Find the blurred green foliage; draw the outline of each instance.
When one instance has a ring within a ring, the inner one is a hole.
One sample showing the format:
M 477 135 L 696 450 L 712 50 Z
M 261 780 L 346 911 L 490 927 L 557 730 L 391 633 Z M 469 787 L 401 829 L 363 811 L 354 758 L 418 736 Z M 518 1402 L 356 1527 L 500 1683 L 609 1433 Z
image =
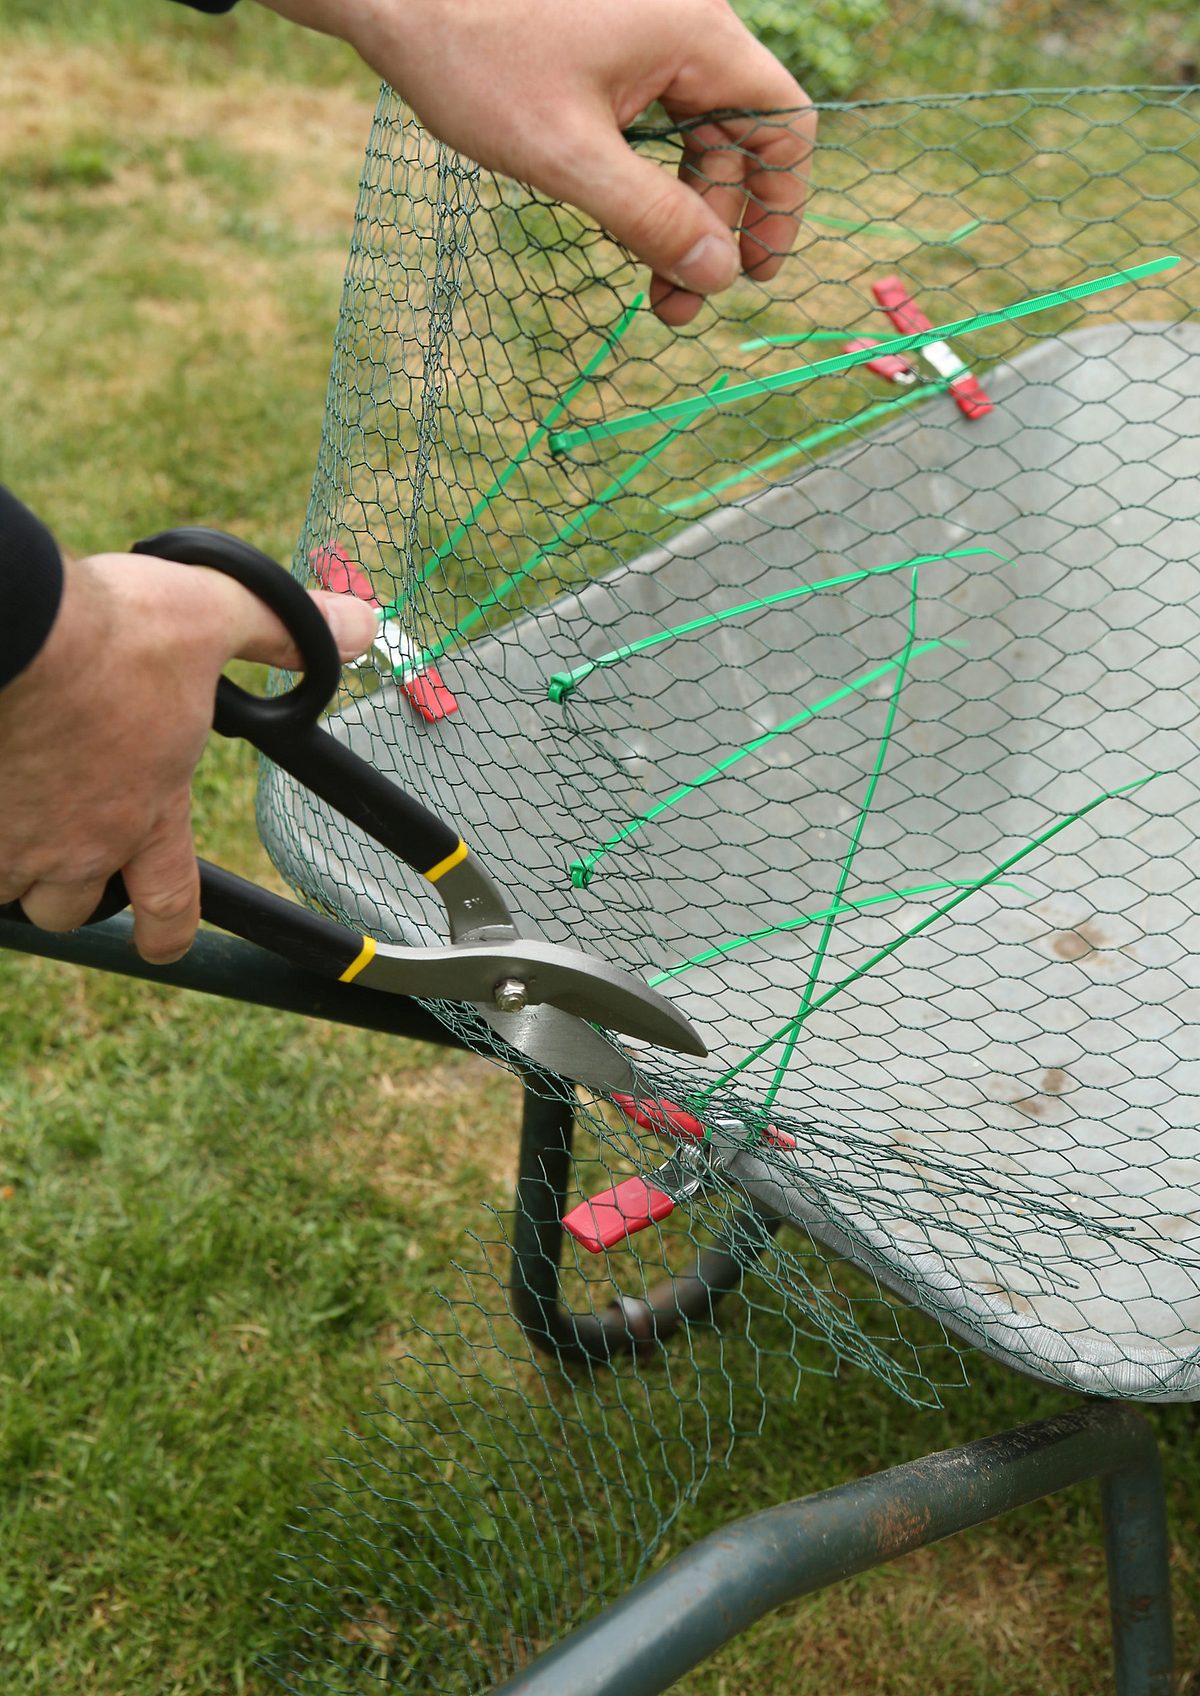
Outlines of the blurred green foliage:
M 842 98 L 851 92 L 864 77 L 869 60 L 865 45 L 870 32 L 888 17 L 888 0 L 734 0 L 735 9 L 753 33 L 793 72 L 813 99 Z

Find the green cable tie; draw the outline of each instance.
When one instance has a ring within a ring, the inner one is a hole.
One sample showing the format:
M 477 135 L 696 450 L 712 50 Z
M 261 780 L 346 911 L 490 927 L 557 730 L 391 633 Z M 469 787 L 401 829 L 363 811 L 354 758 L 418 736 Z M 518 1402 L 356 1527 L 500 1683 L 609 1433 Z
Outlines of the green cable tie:
M 926 246 L 953 246 L 982 225 L 983 219 L 972 219 L 947 234 L 929 231 L 923 232 L 893 220 L 869 220 L 858 222 L 833 215 L 804 211 L 803 223 L 813 223 L 852 234 L 898 232 Z
M 597 670 L 610 667 L 673 639 L 706 629 L 743 615 L 789 602 L 821 591 L 848 586 L 874 577 L 945 560 L 987 555 L 1009 565 L 1014 563 L 1011 557 L 985 546 L 978 546 L 913 557 L 886 565 L 862 569 L 758 598 L 716 613 L 709 614 L 640 639 L 583 664 L 571 671 L 556 674 L 548 680 L 548 698 L 557 704 L 565 700 L 578 684 Z
M 933 882 L 852 900 L 795 917 L 750 933 L 719 943 L 671 967 L 652 975 L 646 980 L 649 987 L 655 988 L 695 967 L 708 964 L 742 948 L 763 941 L 776 934 L 788 932 L 823 920 L 828 917 L 858 912 L 887 903 L 912 899 L 925 894 L 950 888 L 964 888 L 967 879 L 940 879 Z M 1012 880 L 1000 880 L 999 886 L 1015 888 L 1022 894 L 1030 893 Z
M 749 351 L 771 346 L 792 345 L 808 342 L 842 343 L 854 332 L 814 329 L 792 334 L 763 336 L 739 344 L 739 351 Z
M 586 362 L 579 375 L 552 407 L 544 420 L 477 502 L 467 517 L 438 548 L 420 574 L 418 581 L 425 582 L 502 491 L 522 463 L 526 461 L 551 431 L 551 427 L 623 337 L 646 297 L 640 291 L 612 329 L 604 335 L 601 345 Z M 404 604 L 401 598 L 384 609 L 384 617 L 397 616 Z
M 1165 256 L 1073 286 L 1023 300 L 1008 307 L 978 314 L 921 332 L 896 337 L 859 350 L 758 378 L 726 389 L 720 396 L 695 396 L 635 412 L 610 420 L 549 435 L 550 452 L 561 456 L 580 444 L 612 438 L 657 422 L 689 421 L 708 412 L 746 399 L 791 388 L 811 378 L 838 374 L 885 355 L 916 351 L 931 344 L 999 325 L 1157 274 L 1179 263 L 1178 256 Z
M 931 235 L 930 245 L 955 245 L 983 226 L 984 222 L 983 218 L 972 218 L 942 238 Z
M 918 591 L 918 571 L 914 566 L 911 577 L 906 643 L 899 659 L 884 726 L 862 804 L 853 828 L 834 892 L 833 905 L 835 909 L 842 901 L 883 769 L 893 733 L 897 711 L 915 640 Z M 764 1097 L 764 1110 L 770 1110 L 787 1073 L 807 1010 L 812 1002 L 828 950 L 837 916 L 836 910 L 828 915 L 823 925 L 796 1016 L 771 1082 Z
M 423 653 L 421 663 L 425 665 L 437 659 L 481 621 L 489 608 L 503 600 L 513 588 L 529 576 L 544 559 L 586 525 L 590 518 L 618 495 L 682 433 L 682 426 L 670 426 L 647 450 L 604 488 L 596 499 L 583 508 L 564 524 L 550 541 L 542 546 L 497 589 L 488 594 L 446 637 Z M 730 379 L 722 375 L 713 386 L 718 390 Z
M 967 884 L 960 893 L 885 947 L 879 950 L 863 965 L 842 979 L 811 1005 L 804 1016 L 804 1020 L 826 1005 L 839 993 L 863 977 L 907 942 L 928 928 L 978 891 L 1002 879 L 1003 875 L 1022 859 L 1083 818 L 1104 802 L 1137 789 L 1167 773 L 1155 771 L 1115 789 L 1104 791 L 1082 808 L 1064 817 L 1011 855 L 993 870 Z M 778 1042 L 786 1038 L 795 1021 L 790 1020 L 743 1059 L 723 1074 L 703 1092 L 702 1100 L 707 1100 L 720 1088 L 751 1065 Z
M 935 393 L 945 392 L 957 378 L 939 379 L 923 383 L 908 394 L 875 403 L 849 419 L 827 426 L 763 458 L 694 494 L 669 503 L 663 510 L 675 514 L 699 505 L 728 489 L 762 474 L 789 459 L 847 435 L 856 433 L 875 420 L 928 399 Z
M 636 834 L 642 827 L 746 758 L 781 736 L 790 732 L 853 693 L 861 691 L 896 667 L 900 661 L 893 659 L 864 672 L 773 730 L 764 733 L 709 768 L 696 779 L 680 785 L 661 801 L 623 826 L 599 847 L 571 863 L 570 872 L 573 888 L 585 888 L 591 881 L 597 864 L 609 850 Z M 934 639 L 920 645 L 912 650 L 912 658 L 934 649 L 954 645 L 950 642 Z

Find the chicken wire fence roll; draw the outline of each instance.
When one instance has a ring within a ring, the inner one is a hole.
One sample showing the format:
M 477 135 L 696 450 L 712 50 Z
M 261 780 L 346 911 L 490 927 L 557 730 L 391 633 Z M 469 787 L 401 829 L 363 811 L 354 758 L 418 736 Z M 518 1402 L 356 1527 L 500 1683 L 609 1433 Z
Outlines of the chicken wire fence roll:
M 480 1689 L 641 1571 L 710 1467 L 809 1371 L 846 1359 L 922 1402 L 963 1378 L 962 1341 L 1067 1388 L 1153 1401 L 1200 1397 L 1200 281 L 1200 100 L 1195 91 L 1122 89 L 915 98 L 822 110 L 808 216 L 794 256 L 773 281 L 744 278 L 679 332 L 655 319 L 629 256 L 570 210 L 474 168 L 432 141 L 385 90 L 368 148 L 312 496 L 296 569 L 311 582 L 343 566 L 386 608 L 386 641 L 347 682 L 328 727 L 459 824 L 520 913 L 546 934 L 641 972 L 698 1025 L 708 1059 L 637 1050 L 659 1129 L 580 1095 L 573 1202 L 661 1166 L 700 1124 L 704 1183 L 667 1218 L 600 1257 L 569 1241 L 566 1296 L 582 1311 L 643 1290 L 714 1239 L 745 1254 L 746 1284 L 722 1319 L 569 1380 L 535 1354 L 507 1313 L 507 1251 L 517 1221 L 465 1202 L 462 1256 L 445 1278 L 445 1330 L 411 1338 L 390 1393 L 300 1525 L 284 1589 L 313 1635 L 285 1676 L 297 1688 L 355 1689 L 353 1668 L 420 1689 Z M 383 938 L 442 942 L 442 908 L 418 878 L 270 767 L 260 789 L 260 829 L 277 866 L 304 896 Z M 860 339 L 895 340 L 892 282 L 953 339 L 967 377 L 908 339 L 884 373 Z M 688 133 L 650 114 L 635 142 L 675 164 Z M 461 1007 L 437 1013 L 487 1054 L 491 1032 Z

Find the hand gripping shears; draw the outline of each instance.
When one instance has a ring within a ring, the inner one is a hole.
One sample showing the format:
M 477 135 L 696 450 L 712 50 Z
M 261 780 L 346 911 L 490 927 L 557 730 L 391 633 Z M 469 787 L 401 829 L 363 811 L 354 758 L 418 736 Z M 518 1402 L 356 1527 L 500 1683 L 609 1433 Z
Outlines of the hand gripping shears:
M 377 941 L 201 860 L 201 914 L 206 921 L 279 954 L 297 967 L 363 986 L 422 999 L 469 1003 L 518 1060 L 599 1091 L 643 1093 L 629 1059 L 595 1024 L 655 1045 L 701 1056 L 707 1051 L 693 1025 L 663 997 L 631 973 L 582 951 L 550 942 L 517 922 L 497 882 L 454 827 L 403 790 L 316 722 L 340 685 L 341 667 L 332 633 L 309 595 L 277 562 L 241 540 L 207 528 L 182 526 L 139 541 L 132 551 L 217 570 L 258 596 L 282 620 L 302 657 L 302 675 L 290 690 L 272 698 L 256 697 L 222 676 L 216 691 L 214 727 L 221 736 L 244 739 L 432 884 L 445 908 L 451 941 L 442 947 L 403 946 Z M 118 873 L 89 923 L 120 910 L 128 900 Z

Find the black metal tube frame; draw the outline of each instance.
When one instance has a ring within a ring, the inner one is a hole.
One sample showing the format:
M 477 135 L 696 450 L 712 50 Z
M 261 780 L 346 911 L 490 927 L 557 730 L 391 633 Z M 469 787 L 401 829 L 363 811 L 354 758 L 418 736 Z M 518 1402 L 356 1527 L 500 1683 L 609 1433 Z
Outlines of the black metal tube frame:
M 1123 1403 L 1093 1403 L 966 1446 L 937 1453 L 841 1486 L 748 1516 L 698 1542 L 499 1687 L 490 1696 L 657 1696 L 759 1619 L 781 1605 L 1091 1478 L 1101 1479 L 1117 1696 L 1171 1696 L 1173 1655 L 1166 1516 L 1157 1444 L 1145 1416 Z

